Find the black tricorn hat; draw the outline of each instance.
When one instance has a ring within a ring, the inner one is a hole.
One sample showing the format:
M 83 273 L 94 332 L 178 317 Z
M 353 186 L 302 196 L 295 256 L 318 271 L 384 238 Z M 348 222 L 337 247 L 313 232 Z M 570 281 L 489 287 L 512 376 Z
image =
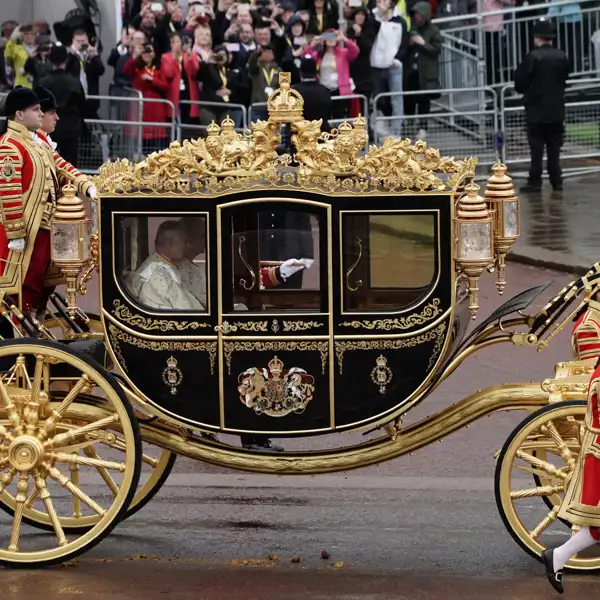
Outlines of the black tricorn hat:
M 67 60 L 68 56 L 68 52 L 66 47 L 60 44 L 56 44 L 52 46 L 49 56 L 49 60 L 53 65 L 58 66 L 64 64 Z
M 535 23 L 533 29 L 533 37 L 539 37 L 545 39 L 554 39 L 556 36 L 556 30 L 555 26 L 553 22 L 545 19 L 541 19 Z
M 311 55 L 307 54 L 307 55 L 302 56 L 300 66 L 299 68 L 301 77 L 308 79 L 311 78 L 315 78 L 317 74 L 317 63 Z
M 38 96 L 34 93 L 32 89 L 20 86 L 18 86 L 11 91 L 10 91 L 5 100 L 4 107 L 4 112 L 6 116 L 13 116 L 17 111 L 21 111 L 40 103 Z
M 33 89 L 40 101 L 41 108 L 43 112 L 53 111 L 57 110 L 56 98 L 52 92 L 46 88 L 39 86 Z

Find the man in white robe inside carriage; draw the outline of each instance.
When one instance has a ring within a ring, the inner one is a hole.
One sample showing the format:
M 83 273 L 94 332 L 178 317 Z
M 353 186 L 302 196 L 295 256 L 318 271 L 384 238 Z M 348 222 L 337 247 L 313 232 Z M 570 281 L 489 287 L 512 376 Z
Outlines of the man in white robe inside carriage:
M 165 221 L 159 226 L 155 241 L 155 249 L 135 272 L 132 282 L 132 291 L 142 305 L 159 309 L 206 311 L 206 282 L 205 269 L 195 264 L 187 258 L 188 242 L 186 233 L 177 221 Z

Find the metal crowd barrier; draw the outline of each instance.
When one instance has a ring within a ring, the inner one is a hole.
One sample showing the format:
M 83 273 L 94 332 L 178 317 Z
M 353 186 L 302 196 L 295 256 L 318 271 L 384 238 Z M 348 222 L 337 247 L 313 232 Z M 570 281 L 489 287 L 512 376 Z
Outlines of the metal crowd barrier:
M 480 164 L 491 164 L 499 157 L 500 149 L 498 141 L 499 122 L 497 93 L 491 88 L 483 87 L 468 90 L 477 101 L 462 104 L 457 101 L 452 102 L 454 109 L 449 111 L 444 105 L 439 103 L 440 98 L 448 98 L 455 94 L 463 94 L 465 90 L 457 89 L 422 91 L 391 92 L 380 94 L 374 98 L 372 115 L 373 133 L 376 143 L 381 144 L 386 136 L 392 135 L 414 139 L 420 137 L 425 138 L 429 145 L 439 149 L 443 154 L 462 156 L 478 156 Z M 425 115 L 415 114 L 405 114 L 400 117 L 383 116 L 378 109 L 382 100 L 399 96 L 403 98 L 405 110 L 412 98 L 419 110 L 419 101 L 430 96 L 431 112 Z
M 595 79 L 569 81 L 567 94 L 564 143 L 561 152 L 561 158 L 566 175 L 577 175 L 587 172 L 600 170 L 600 79 Z M 502 159 L 506 164 L 528 163 L 530 159 L 530 152 L 527 137 L 527 129 L 525 107 L 521 104 L 519 95 L 515 94 L 513 86 L 505 86 L 502 90 L 500 105 L 500 126 L 503 133 Z M 571 102 L 568 98 L 570 92 L 587 91 L 597 91 L 597 99 L 577 99 Z
M 86 132 L 80 141 L 79 152 L 79 169 L 86 173 L 95 173 L 100 166 L 109 159 L 128 159 L 132 161 L 138 161 L 146 154 L 149 148 L 158 149 L 159 142 L 153 145 L 144 134 L 151 133 L 154 139 L 160 139 L 160 145 L 165 147 L 177 137 L 177 122 L 175 105 L 166 99 L 149 99 L 139 96 L 108 96 L 99 95 L 86 97 L 90 100 L 100 101 L 100 113 L 105 112 L 103 104 L 108 103 L 109 114 L 119 118 L 99 119 L 86 119 Z M 169 122 L 154 123 L 143 121 L 144 104 L 165 104 L 171 116 Z
M 600 68 L 600 8 L 596 0 L 568 0 L 483 12 L 482 0 L 478 0 L 476 13 L 433 20 L 442 31 L 444 43 L 440 59 L 442 87 L 468 87 L 476 82 L 480 86 L 501 86 L 511 82 L 516 68 L 526 53 L 532 49 L 533 41 L 532 31 L 533 25 L 541 16 L 553 19 L 557 24 L 557 36 L 556 45 L 566 51 L 570 59 L 572 76 L 586 76 Z
M 201 118 L 201 124 L 188 123 L 182 122 L 181 118 L 178 119 L 177 134 L 177 139 L 181 141 L 188 138 L 204 134 L 210 122 L 215 121 L 220 125 L 221 121 L 228 115 L 233 119 L 236 124 L 236 131 L 242 131 L 246 129 L 248 123 L 246 107 L 241 104 L 219 102 L 199 101 L 185 101 L 181 100 L 179 105 L 199 106 Z M 196 131 L 199 135 L 193 135 Z

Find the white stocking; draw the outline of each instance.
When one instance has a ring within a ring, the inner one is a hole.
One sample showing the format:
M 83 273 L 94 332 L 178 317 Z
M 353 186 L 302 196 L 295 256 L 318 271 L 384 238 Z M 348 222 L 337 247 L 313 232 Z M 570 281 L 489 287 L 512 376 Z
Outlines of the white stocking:
M 599 542 L 592 536 L 589 527 L 583 527 L 581 530 L 562 545 L 554 549 L 553 560 L 553 568 L 555 572 L 561 570 L 568 561 L 570 559 L 581 551 Z

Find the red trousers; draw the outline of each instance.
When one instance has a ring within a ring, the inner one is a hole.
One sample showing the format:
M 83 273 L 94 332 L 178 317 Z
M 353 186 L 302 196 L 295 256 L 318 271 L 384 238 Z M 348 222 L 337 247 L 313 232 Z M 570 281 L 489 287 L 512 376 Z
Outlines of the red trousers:
M 32 253 L 28 269 L 23 283 L 22 294 L 22 306 L 24 311 L 36 313 L 37 311 L 45 308 L 49 294 L 52 291 L 44 287 L 44 282 L 47 270 L 51 260 L 50 232 L 47 230 L 39 229 L 36 236 Z

